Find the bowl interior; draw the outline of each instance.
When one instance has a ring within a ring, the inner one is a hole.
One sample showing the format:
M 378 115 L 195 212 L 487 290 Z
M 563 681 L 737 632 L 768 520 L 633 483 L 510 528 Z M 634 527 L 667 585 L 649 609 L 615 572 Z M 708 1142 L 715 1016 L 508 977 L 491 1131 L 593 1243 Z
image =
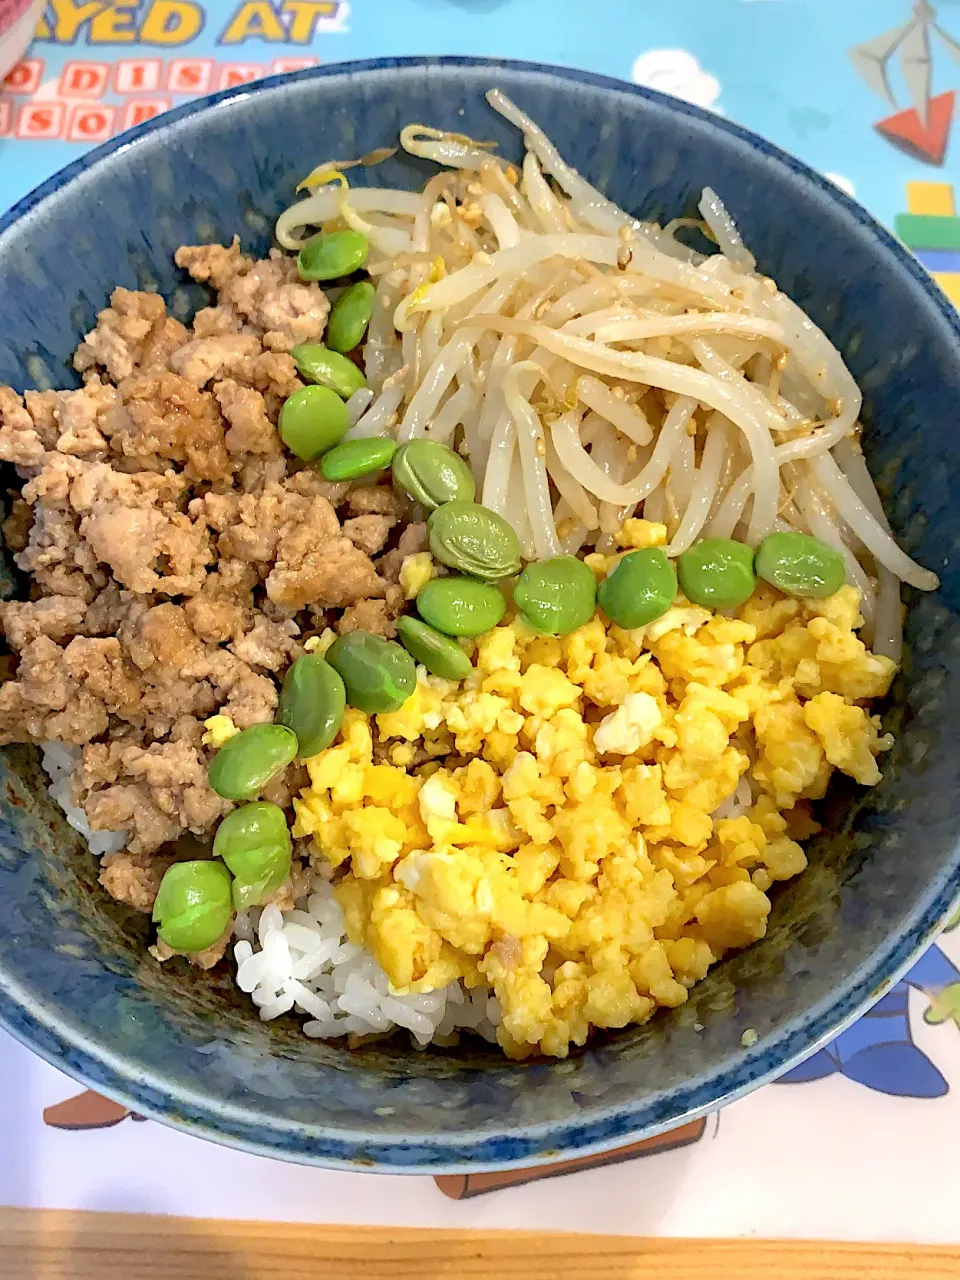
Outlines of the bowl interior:
M 953 312 L 919 267 L 853 203 L 791 159 L 726 123 L 675 102 L 600 78 L 515 64 L 451 59 L 329 68 L 218 96 L 205 110 L 181 109 L 73 168 L 0 224 L 0 381 L 18 389 L 73 385 L 68 357 L 115 285 L 160 290 L 181 319 L 208 299 L 172 265 L 178 245 L 241 236 L 247 251 L 266 252 L 275 216 L 292 198 L 297 180 L 323 157 L 358 155 L 393 141 L 402 125 L 416 120 L 497 140 L 505 154 L 519 156 L 518 138 L 485 104 L 483 91 L 498 84 L 547 129 L 564 156 L 626 209 L 660 221 L 692 210 L 704 184 L 720 192 L 763 268 L 829 332 L 865 391 L 864 442 L 895 530 L 909 551 L 943 575 L 940 593 L 910 600 L 906 660 L 887 717 L 898 737 L 881 786 L 867 794 L 831 792 L 825 834 L 814 844 L 809 871 L 779 894 L 766 940 L 717 967 L 684 1007 L 641 1028 L 606 1037 L 569 1061 L 517 1066 L 481 1049 L 412 1053 L 397 1042 L 356 1052 L 304 1039 L 292 1018 L 262 1025 L 226 976 L 199 975 L 180 961 L 158 968 L 145 952 L 146 920 L 115 905 L 97 886 L 95 862 L 49 800 L 34 751 L 10 747 L 0 761 L 0 1018 L 19 1037 L 64 1069 L 144 1112 L 214 1138 L 293 1159 L 393 1169 L 458 1169 L 531 1162 L 661 1129 L 766 1077 L 834 1031 L 900 970 L 948 909 L 960 883 L 956 846 L 960 756 L 951 743 L 960 707 L 957 569 L 960 509 L 951 499 L 951 477 L 960 471 L 960 438 L 951 428 L 960 393 L 960 342 Z M 399 156 L 363 175 L 370 184 L 418 187 L 431 168 Z M 749 1051 L 740 1042 L 749 1028 L 760 1038 Z

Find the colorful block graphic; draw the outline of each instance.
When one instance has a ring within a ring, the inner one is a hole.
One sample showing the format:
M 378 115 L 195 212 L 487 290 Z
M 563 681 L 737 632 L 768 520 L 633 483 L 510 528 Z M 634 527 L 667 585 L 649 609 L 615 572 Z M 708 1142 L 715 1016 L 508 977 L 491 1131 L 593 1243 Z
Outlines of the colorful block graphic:
M 933 275 L 938 284 L 954 305 L 960 308 L 960 272 L 934 272 Z
M 913 249 L 960 249 L 960 217 L 946 217 L 906 213 L 897 215 L 895 219 L 895 229 L 898 236 Z
M 929 272 L 953 303 L 960 308 L 960 218 L 956 214 L 953 188 L 949 183 L 915 181 L 906 183 L 907 212 L 896 216 L 894 220 L 894 228 L 897 235 Z
M 956 272 L 960 272 L 960 251 L 936 249 L 914 249 L 915 256 L 931 274 Z
M 952 186 L 948 183 L 916 181 L 906 183 L 908 211 L 913 214 L 946 217 L 952 217 L 956 212 Z

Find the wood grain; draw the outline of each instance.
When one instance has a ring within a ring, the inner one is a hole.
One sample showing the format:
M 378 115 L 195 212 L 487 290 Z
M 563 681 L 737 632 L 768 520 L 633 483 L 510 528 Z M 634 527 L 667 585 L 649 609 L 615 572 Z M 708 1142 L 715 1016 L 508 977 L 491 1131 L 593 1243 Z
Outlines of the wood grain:
M 131 1215 L 0 1208 L 0 1279 L 7 1280 L 318 1280 L 485 1280 L 497 1276 L 509 1280 L 725 1280 L 907 1280 L 956 1280 L 960 1275 L 960 1248 L 732 1240 L 643 1239 L 536 1232 L 431 1231 L 180 1219 Z

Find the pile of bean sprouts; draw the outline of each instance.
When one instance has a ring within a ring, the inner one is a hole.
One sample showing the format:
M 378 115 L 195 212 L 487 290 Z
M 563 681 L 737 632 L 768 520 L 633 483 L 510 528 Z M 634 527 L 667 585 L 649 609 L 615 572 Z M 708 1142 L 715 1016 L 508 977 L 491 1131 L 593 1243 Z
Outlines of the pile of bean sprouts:
M 893 538 L 858 442 L 861 393 L 837 350 L 797 305 L 760 272 L 716 193 L 704 189 L 698 224 L 721 251 L 702 255 L 685 246 L 676 234 L 693 220 L 677 219 L 663 227 L 639 222 L 611 203 L 563 160 L 544 132 L 497 89 L 486 99 L 524 135 L 526 154 L 520 169 L 494 154 L 491 144 L 413 124 L 402 130 L 404 150 L 445 166 L 420 192 L 348 186 L 338 161 L 319 166 L 304 183 L 313 192 L 280 215 L 275 233 L 282 246 L 296 250 L 315 230 L 347 225 L 368 236 L 376 302 L 364 350 L 368 387 L 350 400 L 351 438 L 390 434 L 402 442 L 419 437 L 450 443 L 467 458 L 478 480 L 478 499 L 513 523 L 529 559 L 593 548 L 610 553 L 623 520 L 635 514 L 668 526 L 668 555 L 677 556 L 702 536 L 734 537 L 754 546 L 773 530 L 804 530 L 843 551 L 849 581 L 861 591 L 865 637 L 879 653 L 900 657 L 900 581 L 931 591 L 939 580 L 904 554 Z

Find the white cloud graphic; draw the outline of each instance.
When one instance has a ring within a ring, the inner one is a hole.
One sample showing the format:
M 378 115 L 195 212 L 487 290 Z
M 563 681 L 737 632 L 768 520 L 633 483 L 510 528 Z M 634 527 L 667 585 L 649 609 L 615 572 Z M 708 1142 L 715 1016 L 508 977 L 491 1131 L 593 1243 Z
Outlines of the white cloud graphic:
M 336 13 L 331 17 L 318 19 L 316 31 L 346 33 L 350 31 L 349 20 L 351 13 L 351 5 L 344 0 L 338 6 Z
M 849 197 L 855 198 L 856 194 L 855 185 L 850 179 L 841 174 L 833 172 L 825 172 L 824 176 L 846 193 Z
M 679 98 L 704 108 L 719 110 L 716 103 L 721 91 L 720 82 L 701 67 L 696 57 L 685 49 L 650 49 L 638 57 L 632 66 L 632 78 L 635 83 Z

